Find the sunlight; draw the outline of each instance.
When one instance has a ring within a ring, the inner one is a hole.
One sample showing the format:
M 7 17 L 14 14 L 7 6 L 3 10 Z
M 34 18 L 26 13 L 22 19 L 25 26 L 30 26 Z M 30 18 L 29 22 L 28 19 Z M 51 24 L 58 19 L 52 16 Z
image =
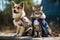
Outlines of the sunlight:
M 35 5 L 40 5 L 42 1 L 43 0 L 34 0 Z

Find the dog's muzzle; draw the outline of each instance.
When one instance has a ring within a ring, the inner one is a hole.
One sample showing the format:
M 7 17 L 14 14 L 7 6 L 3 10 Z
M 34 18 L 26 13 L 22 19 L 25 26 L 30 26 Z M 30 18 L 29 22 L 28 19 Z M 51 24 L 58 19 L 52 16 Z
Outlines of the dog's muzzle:
M 15 13 L 20 13 L 15 10 L 14 11 L 14 12 Z

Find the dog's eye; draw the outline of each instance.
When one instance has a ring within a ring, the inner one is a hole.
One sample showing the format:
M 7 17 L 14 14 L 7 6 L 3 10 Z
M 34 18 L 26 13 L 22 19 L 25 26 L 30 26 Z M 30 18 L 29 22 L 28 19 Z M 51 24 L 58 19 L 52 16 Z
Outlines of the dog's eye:
M 14 6 L 14 8 L 15 8 L 15 7 Z
M 18 10 L 20 7 L 17 7 Z
M 15 8 L 15 7 L 14 6 L 14 8 Z

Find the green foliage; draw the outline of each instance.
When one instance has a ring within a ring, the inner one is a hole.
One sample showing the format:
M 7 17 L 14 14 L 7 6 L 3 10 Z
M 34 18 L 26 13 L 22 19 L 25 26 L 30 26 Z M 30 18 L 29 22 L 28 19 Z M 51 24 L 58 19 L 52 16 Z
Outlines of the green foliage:
M 28 8 L 34 5 L 34 4 L 33 0 L 25 0 L 25 7 Z
M 24 0 L 24 4 L 25 8 L 29 8 L 34 5 L 34 4 L 33 0 Z M 8 0 L 10 4 L 7 4 L 5 10 L 4 8 L 4 12 L 8 12 L 11 11 L 11 2 L 12 0 Z M 13 0 L 14 1 L 18 4 L 19 3 L 23 0 Z

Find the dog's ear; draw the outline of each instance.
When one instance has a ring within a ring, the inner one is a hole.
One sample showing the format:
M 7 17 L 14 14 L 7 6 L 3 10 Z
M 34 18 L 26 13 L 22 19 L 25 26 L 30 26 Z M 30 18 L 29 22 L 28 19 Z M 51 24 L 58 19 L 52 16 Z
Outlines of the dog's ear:
M 24 8 L 24 1 L 23 1 L 19 3 L 20 6 L 23 10 Z
M 16 4 L 13 0 L 12 2 L 12 7 Z

